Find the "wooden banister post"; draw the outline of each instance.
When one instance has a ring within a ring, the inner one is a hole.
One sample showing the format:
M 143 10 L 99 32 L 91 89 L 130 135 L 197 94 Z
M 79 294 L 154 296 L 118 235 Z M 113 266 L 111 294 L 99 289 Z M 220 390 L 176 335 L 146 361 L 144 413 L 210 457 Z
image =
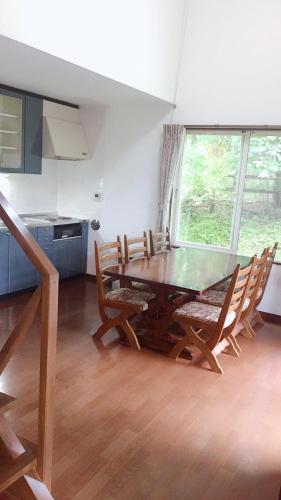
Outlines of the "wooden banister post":
M 42 315 L 41 338 L 40 361 L 39 409 L 38 430 L 38 449 L 37 470 L 41 478 L 50 490 L 51 485 L 52 463 L 53 432 L 54 418 L 54 393 L 55 373 L 57 329 L 58 291 L 58 273 L 54 273 L 50 276 L 44 276 L 42 284 Z
M 39 396 L 38 435 L 37 472 L 41 480 L 43 480 L 49 489 L 51 485 L 54 412 L 54 392 L 56 357 L 57 327 L 58 301 L 58 284 L 59 276 L 58 272 L 40 246 L 25 226 L 23 222 L 0 191 L 0 217 L 36 269 L 41 274 L 42 284 L 37 290 L 26 307 L 18 323 L 0 353 L 0 364 L 1 372 L 32 324 L 37 308 L 41 300 L 42 315 L 41 322 L 40 367 Z

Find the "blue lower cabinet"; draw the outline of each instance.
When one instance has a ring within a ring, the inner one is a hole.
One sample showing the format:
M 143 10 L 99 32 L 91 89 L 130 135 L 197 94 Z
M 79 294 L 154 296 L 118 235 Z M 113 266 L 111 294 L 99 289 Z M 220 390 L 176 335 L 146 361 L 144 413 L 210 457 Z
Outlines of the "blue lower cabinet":
M 54 241 L 54 247 L 53 262 L 59 273 L 61 279 L 77 275 L 81 273 L 81 244 L 82 240 L 81 237 L 73 237 Z
M 28 228 L 50 260 L 58 270 L 61 279 L 85 273 L 87 265 L 88 227 L 88 223 L 82 222 L 82 235 L 80 236 L 57 240 L 53 240 L 54 234 L 54 226 L 34 227 Z M 15 292 L 37 286 L 41 279 L 40 275 L 35 268 L 17 242 L 11 235 L 7 229 L 0 231 L 0 295 Z
M 47 256 L 52 263 L 54 263 L 54 244 L 53 240 L 54 232 L 54 226 L 39 226 L 38 229 L 37 237 L 37 241 L 40 246 Z M 37 271 L 36 276 L 36 280 L 37 284 L 41 281 L 41 277 L 39 273 Z
M 46 246 L 46 247 L 51 245 L 53 244 L 54 232 L 54 226 L 41 226 L 43 227 L 38 227 L 38 243 L 39 243 L 41 247 Z
M 81 252 L 81 268 L 80 272 L 82 273 L 86 273 L 87 269 L 87 260 L 88 240 L 88 222 L 84 222 L 81 224 L 82 228 L 82 233 Z
M 7 231 L 1 231 L 0 234 L 0 295 L 9 293 L 9 247 L 10 233 Z
M 38 242 L 39 244 L 42 249 L 52 263 L 54 264 L 54 246 L 53 242 L 51 242 L 48 244 L 47 245 L 39 241 Z M 36 273 L 36 284 L 39 284 L 41 280 L 41 276 L 37 271 Z
M 68 242 L 70 243 L 68 250 L 67 269 L 68 276 L 72 276 L 77 275 L 81 273 L 81 246 L 82 242 L 81 237 L 75 237 L 73 238 L 69 238 Z
M 9 292 L 13 292 L 32 287 L 36 286 L 36 272 L 35 268 L 19 245 L 12 235 L 10 238 L 9 261 Z M 29 228 L 30 232 L 31 232 L 35 239 L 37 239 L 37 228 Z

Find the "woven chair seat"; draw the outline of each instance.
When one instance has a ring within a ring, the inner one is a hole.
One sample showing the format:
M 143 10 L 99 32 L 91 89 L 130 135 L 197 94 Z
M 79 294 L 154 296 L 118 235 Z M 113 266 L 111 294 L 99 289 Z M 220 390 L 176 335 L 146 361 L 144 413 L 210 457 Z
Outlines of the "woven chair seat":
M 218 289 L 210 289 L 210 290 L 199 296 L 195 299 L 199 302 L 215 305 L 221 307 L 223 306 L 226 296 L 226 292 L 217 290 Z
M 139 282 L 132 282 L 132 288 L 136 290 L 141 291 L 152 293 L 153 293 L 152 287 L 148 284 Z
M 218 285 L 215 288 L 214 286 L 214 290 L 218 290 L 220 291 L 227 292 L 229 288 L 231 282 L 231 278 L 228 279 L 222 283 Z
M 197 297 L 196 300 L 205 304 L 209 304 L 214 305 L 219 307 L 223 307 L 224 302 L 226 298 L 226 292 L 221 291 L 213 289 L 212 289 Z M 250 299 L 246 298 L 242 309 L 243 311 L 247 309 L 250 303 Z
M 192 301 L 185 304 L 174 312 L 174 318 L 184 318 L 188 320 L 197 320 L 201 322 L 204 322 L 209 325 L 216 324 L 218 320 L 221 313 L 221 307 L 216 306 L 195 301 Z M 232 324 L 236 317 L 235 311 L 230 311 L 227 315 L 224 325 L 224 329 L 225 328 Z
M 140 307 L 142 311 L 148 310 L 148 302 L 154 299 L 156 296 L 155 294 L 147 292 L 135 290 L 130 288 L 118 288 L 120 289 L 113 290 L 105 294 L 105 298 L 107 302 L 111 301 L 130 304 Z

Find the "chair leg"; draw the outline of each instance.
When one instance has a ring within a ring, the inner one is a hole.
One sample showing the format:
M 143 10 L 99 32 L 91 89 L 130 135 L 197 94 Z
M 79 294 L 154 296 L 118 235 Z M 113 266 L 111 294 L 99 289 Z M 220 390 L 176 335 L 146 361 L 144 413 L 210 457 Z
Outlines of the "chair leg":
M 244 337 L 249 338 L 253 338 L 253 336 L 251 331 L 251 327 L 250 322 L 244 319 L 244 320 L 241 321 L 241 325 L 243 325 L 243 328 L 238 332 Z M 250 324 L 250 329 L 249 327 Z
M 265 323 L 259 312 L 256 310 L 255 309 L 255 314 L 254 318 L 255 322 L 259 325 L 262 325 L 262 327 Z
M 246 330 L 248 334 L 247 336 L 252 338 L 256 337 L 256 333 L 250 323 L 246 318 L 242 323 L 245 328 L 245 330 Z
M 239 357 L 241 350 L 241 349 L 237 342 L 235 338 L 229 334 L 226 338 L 229 344 L 228 346 L 223 352 L 227 354 L 230 354 L 236 357 Z
M 179 355 L 184 348 L 190 341 L 197 347 L 198 347 L 201 352 L 208 362 L 212 370 L 217 373 L 222 374 L 223 370 L 218 361 L 216 357 L 208 347 L 204 341 L 200 338 L 190 326 L 185 323 L 181 322 L 180 323 L 186 334 L 179 342 L 177 342 L 170 352 L 170 358 L 177 359 Z
M 92 336 L 93 341 L 99 340 L 111 329 L 115 327 L 117 330 L 120 336 L 126 335 L 130 344 L 133 349 L 140 351 L 140 346 L 136 335 L 133 329 L 128 320 L 128 314 L 124 314 L 124 312 L 113 318 L 109 318 L 103 311 L 102 313 L 103 323 L 98 329 Z M 129 314 L 132 315 L 132 313 Z
M 127 319 L 125 320 L 123 320 L 120 324 L 121 327 L 124 331 L 132 348 L 136 350 L 140 351 L 140 346 L 136 335 L 132 327 Z
M 235 336 L 231 333 L 228 337 L 229 340 L 230 338 L 234 346 L 238 353 L 240 353 L 242 350 Z
M 92 335 L 93 340 L 100 340 L 106 332 L 115 327 L 121 324 L 120 315 L 114 318 L 110 318 L 100 326 L 96 332 Z

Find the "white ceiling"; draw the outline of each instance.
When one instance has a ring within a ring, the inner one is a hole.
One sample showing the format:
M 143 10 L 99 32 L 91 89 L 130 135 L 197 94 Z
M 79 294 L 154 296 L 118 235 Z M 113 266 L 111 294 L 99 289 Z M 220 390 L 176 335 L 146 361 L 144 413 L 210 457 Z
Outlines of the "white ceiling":
M 111 105 L 121 103 L 139 102 L 143 103 L 166 102 L 93 72 L 33 48 L 8 38 L 0 36 L 0 83 L 32 92 L 80 105 L 93 105 L 98 104 Z

